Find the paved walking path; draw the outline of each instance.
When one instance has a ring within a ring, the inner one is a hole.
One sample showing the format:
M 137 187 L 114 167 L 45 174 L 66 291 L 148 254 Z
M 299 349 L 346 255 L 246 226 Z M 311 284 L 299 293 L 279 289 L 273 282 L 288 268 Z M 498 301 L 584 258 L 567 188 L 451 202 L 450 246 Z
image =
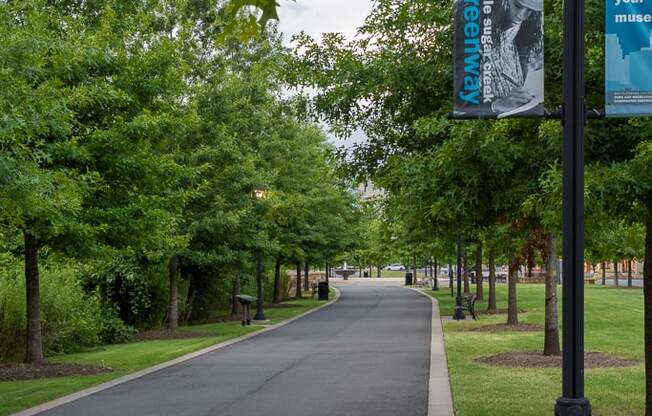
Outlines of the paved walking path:
M 339 302 L 278 329 L 259 336 L 50 410 L 40 414 L 51 416 L 89 415 L 94 416 L 167 416 L 252 416 L 256 415 L 275 416 L 363 416 L 428 415 L 431 330 L 431 302 L 423 295 L 407 289 L 388 286 L 364 286 L 354 283 L 338 282 L 342 292 Z M 440 367 L 434 391 L 449 392 L 447 376 L 443 381 Z M 435 413 L 429 415 L 452 416 L 445 406 Z M 432 350 L 443 351 L 443 342 Z

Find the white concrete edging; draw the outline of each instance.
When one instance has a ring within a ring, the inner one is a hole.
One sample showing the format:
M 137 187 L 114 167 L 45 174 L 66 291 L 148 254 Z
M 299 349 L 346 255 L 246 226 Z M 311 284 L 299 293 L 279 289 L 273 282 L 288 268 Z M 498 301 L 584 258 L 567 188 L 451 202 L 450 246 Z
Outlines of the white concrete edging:
M 301 314 L 274 325 L 271 325 L 257 331 L 187 354 L 177 358 L 118 378 L 53 400 L 27 409 L 14 414 L 12 416 L 33 416 L 43 412 L 80 399 L 114 387 L 143 377 L 148 375 L 209 353 L 255 337 L 274 330 L 284 326 L 333 304 L 339 300 L 341 293 L 339 289 L 332 286 L 336 293 L 335 297 L 329 302 L 309 310 Z
M 436 298 L 425 293 L 421 290 L 413 288 L 407 288 L 417 292 L 427 297 L 431 300 L 432 307 L 431 330 L 430 361 L 429 377 L 428 400 L 428 416 L 455 416 L 451 390 L 450 385 L 446 353 L 442 326 L 438 303 Z

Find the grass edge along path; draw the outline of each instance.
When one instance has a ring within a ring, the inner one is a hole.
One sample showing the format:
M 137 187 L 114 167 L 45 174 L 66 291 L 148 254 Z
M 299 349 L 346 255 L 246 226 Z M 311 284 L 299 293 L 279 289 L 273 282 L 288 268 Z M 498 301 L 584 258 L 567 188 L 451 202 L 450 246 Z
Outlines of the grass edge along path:
M 490 416 L 498 415 L 521 416 L 546 416 L 554 414 L 554 404 L 561 391 L 561 369 L 504 368 L 475 362 L 475 358 L 511 351 L 538 351 L 543 349 L 543 332 L 483 332 L 467 331 L 472 327 L 506 322 L 506 314 L 492 315 L 481 314 L 478 321 L 443 321 L 445 344 L 456 416 Z M 585 350 L 605 353 L 621 357 L 639 360 L 640 364 L 633 367 L 619 368 L 585 369 L 586 396 L 591 402 L 594 416 L 632 416 L 644 414 L 644 393 L 643 290 L 622 289 L 587 286 L 585 290 Z M 519 314 L 519 322 L 542 325 L 544 321 L 544 285 L 518 285 L 519 308 L 525 311 Z M 424 291 L 438 299 L 442 316 L 453 315 L 454 301 L 446 287 L 439 292 Z M 497 288 L 498 308 L 506 308 L 507 287 L 499 284 Z M 486 303 L 476 303 L 476 311 L 483 312 L 486 308 Z
M 243 327 L 239 321 L 189 326 L 179 329 L 214 334 L 213 336 L 179 339 L 144 341 L 102 346 L 85 352 L 51 357 L 47 361 L 58 363 L 75 363 L 109 367 L 116 370 L 108 373 L 86 376 L 78 376 L 7 382 L 0 382 L 0 416 L 9 415 L 119 378 L 184 356 L 250 334 L 256 334 L 271 325 L 275 328 L 284 323 L 335 301 L 338 293 L 331 287 L 329 303 L 306 297 L 299 300 L 293 299 L 283 302 L 282 307 L 265 309 L 265 313 L 270 323 L 266 326 L 254 325 Z

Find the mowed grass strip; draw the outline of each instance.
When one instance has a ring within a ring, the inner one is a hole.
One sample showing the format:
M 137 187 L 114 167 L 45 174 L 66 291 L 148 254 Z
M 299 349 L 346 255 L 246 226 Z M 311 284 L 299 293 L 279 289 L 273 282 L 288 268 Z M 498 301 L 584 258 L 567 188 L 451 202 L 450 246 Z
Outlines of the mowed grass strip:
M 181 330 L 194 331 L 211 334 L 211 336 L 196 338 L 134 342 L 125 344 L 108 345 L 85 352 L 48 358 L 50 362 L 75 363 L 109 367 L 116 370 L 110 373 L 88 376 L 78 376 L 10 382 L 0 382 L 0 416 L 4 416 L 75 392 L 181 356 L 246 334 L 260 330 L 263 326 L 254 326 L 242 327 L 239 321 L 182 327 Z M 273 325 L 324 304 L 316 299 L 305 298 L 300 300 L 292 300 L 282 303 L 283 307 L 266 309 L 265 314 Z M 331 288 L 331 300 L 336 293 Z
M 477 322 L 444 322 L 446 348 L 455 408 L 457 416 L 493 416 L 498 415 L 521 416 L 554 415 L 554 404 L 561 391 L 561 369 L 548 369 L 504 368 L 478 363 L 474 358 L 512 351 L 524 351 L 543 350 L 543 332 L 472 332 L 467 330 L 474 326 L 506 322 L 506 315 L 491 315 L 481 314 Z M 640 360 L 641 364 L 633 367 L 585 370 L 586 395 L 592 404 L 594 416 L 631 416 L 644 414 L 644 371 L 643 292 L 639 289 L 622 289 L 585 286 L 585 350 L 602 352 L 622 357 Z M 526 310 L 518 316 L 521 323 L 544 324 L 544 285 L 518 285 L 518 297 L 519 309 Z M 442 316 L 453 314 L 454 302 L 447 287 L 440 292 L 428 292 L 439 300 Z M 507 286 L 500 283 L 497 287 L 498 308 L 507 308 Z M 476 311 L 485 311 L 487 302 L 477 302 Z M 561 291 L 559 291 L 559 302 L 561 308 Z M 561 310 L 559 316 L 561 326 Z

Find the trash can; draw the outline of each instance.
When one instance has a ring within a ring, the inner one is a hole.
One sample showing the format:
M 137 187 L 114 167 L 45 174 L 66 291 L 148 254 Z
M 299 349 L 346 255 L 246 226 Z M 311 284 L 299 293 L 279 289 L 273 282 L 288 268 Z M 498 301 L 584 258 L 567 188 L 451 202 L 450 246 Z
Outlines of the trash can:
M 368 271 L 364 271 L 363 273 L 363 277 L 366 278 L 370 277 L 369 276 L 369 272 Z
M 329 286 L 328 282 L 323 281 L 325 282 L 319 282 L 318 285 L 318 300 L 323 301 L 328 301 L 329 299 Z
M 413 276 L 411 272 L 406 272 L 405 277 L 405 285 L 408 286 L 412 285 L 413 280 Z

